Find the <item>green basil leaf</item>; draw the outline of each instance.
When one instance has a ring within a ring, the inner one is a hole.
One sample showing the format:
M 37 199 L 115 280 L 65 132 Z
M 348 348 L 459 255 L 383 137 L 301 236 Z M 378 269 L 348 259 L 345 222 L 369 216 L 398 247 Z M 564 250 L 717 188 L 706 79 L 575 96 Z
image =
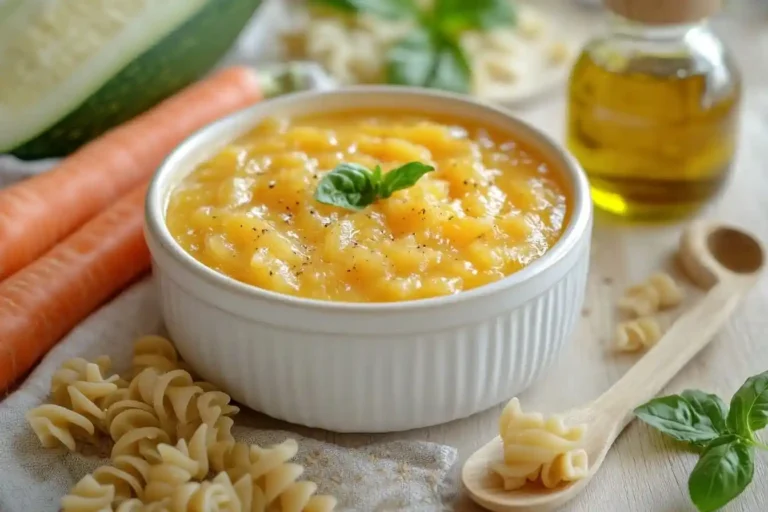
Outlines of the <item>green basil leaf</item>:
M 321 203 L 358 211 L 363 209 L 378 199 L 388 198 L 396 191 L 413 186 L 423 175 L 434 170 L 431 166 L 418 162 L 410 162 L 385 174 L 378 164 L 372 171 L 362 165 L 351 163 L 341 163 L 321 179 L 314 194 L 314 199 Z
M 380 165 L 378 165 L 374 168 L 373 172 L 373 176 L 372 178 L 377 187 L 379 187 L 382 182 L 383 178 L 383 173 Z
M 466 57 L 457 43 L 442 35 L 426 30 L 416 30 L 392 47 L 388 53 L 387 74 L 388 82 L 395 84 L 433 88 L 462 93 L 470 92 L 471 70 Z
M 418 162 L 410 162 L 385 174 L 380 187 L 379 195 L 383 198 L 388 198 L 395 192 L 413 186 L 424 174 L 434 171 L 434 167 Z
M 459 93 L 466 93 L 470 92 L 471 80 L 472 72 L 466 56 L 460 46 L 455 42 L 447 38 L 439 37 L 438 51 L 431 79 L 427 85 L 429 87 Z
M 763 429 L 768 423 L 768 371 L 749 378 L 732 397 L 727 422 L 728 427 L 735 433 L 751 439 L 753 438 L 753 432 Z
M 752 481 L 754 470 L 753 450 L 748 441 L 730 433 L 714 441 L 708 445 L 690 475 L 688 485 L 691 499 L 700 512 L 707 512 L 714 511 L 722 507 L 739 495 Z
M 721 398 L 716 395 L 697 390 L 686 390 L 681 393 L 682 398 L 684 398 L 699 415 L 708 417 L 715 430 L 721 434 L 727 433 L 726 419 L 728 414 L 728 408 Z
M 663 433 L 680 441 L 687 442 L 697 445 L 703 444 L 717 438 L 720 434 L 708 416 L 700 413 L 684 398 L 678 395 L 673 395 L 654 399 L 636 408 L 634 412 L 638 418 L 657 429 Z
M 510 0 L 437 0 L 434 9 L 434 17 L 440 30 L 447 34 L 456 35 L 466 30 L 486 30 L 496 27 L 506 25 L 513 26 L 517 19 L 515 8 Z
M 350 13 L 364 13 L 387 19 L 399 19 L 413 17 L 417 16 L 419 12 L 417 5 L 411 0 L 310 0 L 311 4 L 330 7 Z
M 375 181 L 375 174 L 364 166 L 352 163 L 341 163 L 321 179 L 314 194 L 314 199 L 321 203 L 340 207 L 352 210 L 361 210 L 375 201 L 377 196 L 379 183 Z
M 388 83 L 416 86 L 424 86 L 429 82 L 434 64 L 435 48 L 432 37 L 427 30 L 416 30 L 393 46 L 388 53 L 387 71 Z

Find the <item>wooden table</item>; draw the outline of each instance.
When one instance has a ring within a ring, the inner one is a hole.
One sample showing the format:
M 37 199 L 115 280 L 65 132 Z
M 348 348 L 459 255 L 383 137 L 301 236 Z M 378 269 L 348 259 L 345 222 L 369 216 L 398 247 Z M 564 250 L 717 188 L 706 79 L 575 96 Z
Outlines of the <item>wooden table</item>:
M 671 268 L 669 258 L 676 245 L 681 225 L 658 227 L 627 227 L 598 215 L 594 233 L 590 284 L 583 318 L 559 363 L 520 397 L 525 407 L 545 412 L 557 412 L 588 401 L 602 393 L 634 363 L 639 356 L 612 354 L 609 343 L 615 327 L 615 302 L 626 286 L 660 268 Z M 768 38 L 768 16 L 718 21 L 718 29 L 735 52 L 745 74 L 746 95 L 740 151 L 734 176 L 724 195 L 700 215 L 726 220 L 747 227 L 768 243 L 768 69 Z M 584 494 L 563 509 L 569 512 L 675 512 L 694 511 L 687 494 L 687 479 L 697 457 L 679 449 L 676 445 L 639 422 L 634 422 L 621 435 L 594 481 L 587 488 Z M 747 377 L 768 369 L 768 278 L 763 278 L 718 336 L 665 390 L 671 393 L 687 388 L 698 388 L 718 393 L 727 400 Z M 495 435 L 500 407 L 444 425 L 402 433 L 379 435 L 338 434 L 293 426 L 255 414 L 239 418 L 257 427 L 287 429 L 344 445 L 358 445 L 378 441 L 406 438 L 428 440 L 458 447 L 460 458 L 456 471 L 467 456 Z M 561 92 L 518 114 L 562 140 L 564 108 Z M 761 455 L 757 459 L 754 483 L 726 511 L 762 511 L 768 508 L 768 457 Z M 461 511 L 481 510 L 461 494 L 454 509 Z M 695 300 L 696 292 L 691 288 L 690 300 Z M 588 15 L 585 22 L 595 22 Z

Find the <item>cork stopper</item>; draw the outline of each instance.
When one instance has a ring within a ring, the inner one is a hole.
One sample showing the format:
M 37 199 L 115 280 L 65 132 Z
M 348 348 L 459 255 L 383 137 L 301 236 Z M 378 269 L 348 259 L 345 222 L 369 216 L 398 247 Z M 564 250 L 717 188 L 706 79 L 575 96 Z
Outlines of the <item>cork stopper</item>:
M 716 14 L 722 6 L 722 0 L 604 0 L 606 7 L 615 13 L 625 18 L 641 23 L 657 25 L 690 23 L 702 20 Z

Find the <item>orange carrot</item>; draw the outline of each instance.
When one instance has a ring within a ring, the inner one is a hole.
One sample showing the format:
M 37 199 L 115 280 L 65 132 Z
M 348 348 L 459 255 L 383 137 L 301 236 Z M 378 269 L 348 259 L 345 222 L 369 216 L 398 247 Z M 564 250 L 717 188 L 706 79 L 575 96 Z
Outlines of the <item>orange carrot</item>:
M 147 186 L 143 184 L 86 224 L 39 259 L 0 283 L 0 391 L 4 391 L 17 379 L 23 375 L 54 346 L 59 339 L 108 299 L 150 267 L 150 256 L 143 237 L 144 203 Z
M 247 67 L 233 67 L 222 71 L 184 90 L 130 121 L 94 140 L 63 160 L 53 170 L 0 191 L 0 280 L 21 269 L 127 192 L 148 179 L 171 150 L 193 132 L 216 119 L 245 107 L 259 100 L 262 94 L 257 73 Z

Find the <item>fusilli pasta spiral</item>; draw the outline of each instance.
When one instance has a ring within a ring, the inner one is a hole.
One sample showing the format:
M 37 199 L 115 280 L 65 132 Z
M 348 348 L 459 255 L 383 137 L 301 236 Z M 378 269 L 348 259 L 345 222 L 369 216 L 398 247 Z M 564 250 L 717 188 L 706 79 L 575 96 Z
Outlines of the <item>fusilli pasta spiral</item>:
M 295 440 L 289 439 L 280 444 L 267 449 L 252 446 L 252 455 L 256 458 L 250 468 L 250 474 L 254 481 L 255 486 L 262 490 L 267 506 L 279 503 L 281 512 L 298 512 L 311 510 L 318 512 L 332 511 L 336 504 L 336 500 L 328 496 L 313 496 L 317 489 L 316 483 L 304 481 L 296 481 L 303 472 L 304 468 L 300 465 L 286 462 L 297 454 L 298 446 Z
M 159 427 L 151 426 L 135 428 L 126 429 L 123 434 L 116 440 L 110 456 L 114 459 L 122 455 L 129 455 L 142 457 L 148 461 L 153 463 L 161 460 L 157 447 L 161 443 L 170 443 L 170 439 L 167 433 Z
M 586 430 L 586 425 L 567 427 L 559 416 L 545 417 L 538 413 L 524 413 L 517 398 L 513 398 L 503 409 L 499 422 L 499 428 L 504 450 L 504 462 L 492 465 L 491 470 L 502 478 L 505 490 L 512 490 L 523 486 L 526 482 L 540 480 L 546 487 L 552 487 L 563 481 L 569 481 L 584 477 L 578 470 L 581 466 L 572 463 L 583 464 L 585 468 L 587 463 L 586 453 L 579 448 Z
M 147 485 L 145 491 L 145 499 L 150 502 L 162 500 L 171 497 L 176 489 L 194 479 L 199 480 L 205 478 L 209 469 L 206 440 L 207 425 L 203 424 L 197 430 L 190 441 L 189 446 L 183 439 L 178 442 L 175 447 L 165 444 L 158 446 L 158 451 L 160 455 L 160 463 L 152 466 L 149 471 Z
M 669 274 L 659 272 L 652 275 L 643 283 L 628 288 L 618 303 L 619 309 L 629 314 L 639 317 L 651 315 L 662 309 L 674 307 L 680 304 L 684 297 L 683 289 L 679 285 Z
M 287 461 L 297 454 L 298 445 L 292 439 L 271 448 L 236 443 L 231 431 L 238 408 L 230 403 L 230 397 L 209 383 L 195 381 L 169 341 L 157 335 L 139 339 L 134 354 L 134 378 L 128 383 L 117 376 L 103 377 L 109 366 L 109 358 L 99 358 L 95 363 L 79 358 L 68 360 L 54 375 L 51 385 L 54 404 L 46 404 L 28 411 L 26 417 L 44 447 L 65 446 L 71 450 L 76 449 L 76 439 L 97 436 L 97 428 L 107 433 L 113 442 L 110 465 L 102 466 L 80 480 L 61 501 L 62 512 L 276 512 L 329 512 L 337 504 L 333 497 L 315 495 L 317 487 L 313 482 L 296 481 L 303 471 L 302 466 Z M 210 473 L 218 474 L 214 479 L 208 479 Z
M 69 359 L 54 374 L 52 378 L 51 390 L 53 403 L 74 411 L 86 417 L 97 427 L 102 430 L 104 429 L 104 409 L 103 402 L 124 383 L 116 374 L 104 379 L 103 374 L 110 366 L 109 358 L 103 357 L 96 363 L 92 363 L 80 358 Z
M 75 437 L 85 434 L 94 435 L 95 431 L 93 423 L 83 415 L 61 406 L 53 404 L 44 404 L 28 411 L 26 415 L 27 420 L 43 446 L 49 448 L 63 445 L 73 452 L 76 448 Z
M 144 487 L 147 481 L 150 465 L 147 461 L 139 457 L 133 456 L 120 456 L 115 458 L 112 465 L 107 465 L 97 468 L 91 475 L 100 485 L 105 486 L 110 485 L 114 487 L 114 500 L 120 502 L 136 497 L 142 499 Z
M 106 373 L 111 366 L 111 359 L 107 356 L 99 356 L 92 362 L 82 358 L 73 358 L 66 361 L 54 373 L 51 380 L 51 386 L 52 400 L 55 404 L 66 406 L 68 403 L 68 395 L 65 389 L 74 382 L 86 380 L 86 368 L 91 364 L 96 364 L 102 374 Z
M 105 399 L 115 392 L 118 388 L 114 381 L 117 380 L 117 376 L 110 380 L 106 380 L 102 377 L 100 369 L 96 364 L 91 363 L 86 366 L 85 375 L 85 380 L 77 380 L 67 386 L 67 391 L 69 396 L 70 408 L 74 411 L 82 414 L 92 420 L 92 422 L 103 428 L 105 418 L 105 412 L 102 405 Z
M 616 337 L 614 344 L 617 350 L 627 352 L 637 351 L 645 347 L 649 347 L 654 345 L 662 338 L 662 330 L 658 321 L 652 317 L 641 317 L 636 319 L 621 323 L 617 326 Z
M 150 335 L 139 338 L 134 345 L 134 351 L 132 363 L 135 375 L 147 368 L 153 368 L 161 372 L 167 372 L 179 368 L 180 361 L 177 351 L 171 342 L 167 339 L 163 337 L 155 335 Z
M 170 505 L 169 509 L 173 512 L 240 512 L 241 508 L 240 500 L 234 492 L 232 486 L 227 486 L 215 481 L 207 481 L 203 482 L 189 482 L 176 488 L 170 498 Z
M 236 414 L 240 409 L 230 404 L 230 397 L 225 393 L 218 391 L 206 391 L 194 382 L 191 375 L 187 371 L 179 369 L 161 373 L 153 367 L 143 369 L 133 380 L 128 387 L 128 396 L 131 400 L 140 401 L 151 406 L 160 422 L 161 427 L 172 437 L 183 437 L 192 432 L 202 422 L 212 427 L 217 426 L 217 422 L 223 417 Z
M 62 512 L 102 512 L 111 510 L 111 506 L 115 498 L 115 489 L 113 485 L 102 485 L 91 475 L 86 475 L 74 486 L 68 495 L 64 496 L 61 500 L 61 506 Z
M 588 454 L 582 449 L 577 449 L 559 455 L 552 461 L 544 464 L 541 468 L 539 477 L 543 485 L 547 488 L 552 488 L 556 487 L 563 482 L 570 482 L 585 478 L 589 474 L 588 459 Z

